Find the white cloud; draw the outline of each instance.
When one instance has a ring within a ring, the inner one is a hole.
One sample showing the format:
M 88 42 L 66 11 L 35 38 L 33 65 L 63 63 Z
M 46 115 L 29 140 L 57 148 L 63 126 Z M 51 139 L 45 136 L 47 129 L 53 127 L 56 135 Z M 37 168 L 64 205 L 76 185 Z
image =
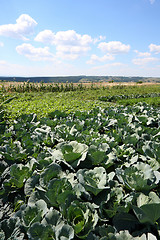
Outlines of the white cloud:
M 72 60 L 76 59 L 81 55 L 85 53 L 90 50 L 90 47 L 86 46 L 73 46 L 57 45 L 56 49 L 57 51 L 56 55 L 58 55 L 56 56 L 64 59 L 72 59 Z
M 151 56 L 151 53 L 147 52 L 139 52 L 138 50 L 134 50 L 135 54 L 136 52 L 138 56 L 141 57 L 147 57 Z
M 97 75 L 101 76 L 105 75 L 112 76 L 149 76 L 156 77 L 160 76 L 160 65 L 152 66 L 147 65 L 142 67 L 137 67 L 136 65 L 132 65 L 132 66 L 118 62 L 111 63 L 105 64 L 101 66 L 97 66 L 86 68 L 85 69 L 81 66 L 76 66 L 72 64 L 66 64 L 62 62 L 60 64 L 56 62 L 49 62 L 43 64 L 43 68 L 41 63 L 33 62 L 27 64 L 27 65 L 11 63 L 4 61 L 1 58 L 0 63 L 0 76 L 25 76 L 29 78 L 29 77 L 34 76 L 59 76 L 82 75 Z
M 160 66 L 156 65 L 157 66 L 144 65 L 140 67 L 139 67 L 136 65 L 124 64 L 120 62 L 113 62 L 115 63 L 111 63 L 105 64 L 101 66 L 95 66 L 88 69 L 86 75 L 90 75 L 109 76 L 132 76 L 153 77 L 159 77 L 160 75 Z
M 6 61 L 2 60 L 0 60 L 0 65 L 6 65 L 8 63 Z
M 95 64 L 97 62 L 104 62 L 110 60 L 114 60 L 115 58 L 113 55 L 109 54 L 103 55 L 105 56 L 100 57 L 94 54 L 92 54 L 90 60 L 86 62 L 88 63 L 86 64 Z
M 77 33 L 73 30 L 69 30 L 67 31 L 61 31 L 56 33 L 54 41 L 53 41 L 55 45 L 63 45 L 74 46 L 72 45 L 79 46 L 86 46 L 92 42 L 92 38 L 88 35 L 87 34 L 83 35 L 81 35 Z
M 154 54 L 159 54 L 160 52 L 160 45 L 150 44 L 149 47 L 150 51 L 156 53 Z
M 24 40 L 28 40 L 25 36 L 33 33 L 34 32 L 34 28 L 37 24 L 37 22 L 32 18 L 28 15 L 27 14 L 23 14 L 16 20 L 16 24 L 12 24 L 0 25 L 0 34 L 1 36 L 5 36 L 9 37 L 18 38 Z
M 2 42 L 0 42 L 0 47 L 3 47 L 4 45 L 4 43 Z
M 100 35 L 99 37 L 94 39 L 93 42 L 94 43 L 101 42 L 99 41 L 103 41 L 107 38 L 104 36 L 103 36 Z
M 21 55 L 23 55 L 31 60 L 36 61 L 54 61 L 55 59 L 55 58 L 53 54 L 49 52 L 49 48 L 48 47 L 40 48 L 36 48 L 30 44 L 24 43 L 23 44 L 16 47 L 16 51 Z
M 43 64 L 43 67 L 36 62 L 32 62 L 32 63 L 28 65 L 18 64 L 8 62 L 1 60 L 0 61 L 0 76 L 21 76 L 28 77 L 28 78 L 32 76 L 61 76 L 80 75 L 82 72 L 82 68 L 81 71 L 78 67 L 77 70 L 73 65 L 69 64 L 62 63 L 56 62 L 50 62 L 46 64 Z
M 136 65 L 143 65 L 153 62 L 158 61 L 158 58 L 151 57 L 148 57 L 144 58 L 136 58 L 131 61 Z
M 113 63 L 109 63 L 101 66 L 97 66 L 92 69 L 98 69 L 104 68 L 117 67 L 126 65 L 120 62 L 115 62 Z
M 77 33 L 73 30 L 61 31 L 57 32 L 56 34 L 54 33 L 50 30 L 45 30 L 41 32 L 35 37 L 35 41 L 43 42 L 52 44 L 57 45 L 65 45 L 70 46 L 77 45 L 75 46 L 80 45 L 84 46 L 91 43 L 93 41 L 91 37 L 89 35 L 85 34 L 86 35 L 81 35 Z
M 40 42 L 42 42 L 48 44 L 53 44 L 53 41 L 55 37 L 55 34 L 50 30 L 46 30 L 42 31 L 36 36 L 34 40 Z
M 51 44 L 56 46 L 57 54 L 58 57 L 65 58 L 75 59 L 79 56 L 87 52 L 91 49 L 89 45 L 93 42 L 93 39 L 88 35 L 87 34 L 83 35 L 76 33 L 74 30 L 60 31 L 56 33 L 54 33 L 50 30 L 45 30 L 41 32 L 35 37 L 35 41 L 43 42 L 44 43 Z
M 108 42 L 103 42 L 99 43 L 98 48 L 104 52 L 108 52 L 114 54 L 125 53 L 129 52 L 130 48 L 130 45 L 126 45 L 122 43 L 119 41 L 112 41 Z
M 100 66 L 95 66 L 89 69 L 88 71 L 88 75 L 97 75 L 101 76 L 105 75 L 112 76 L 110 75 L 114 76 L 118 75 L 122 76 L 123 75 L 127 75 L 123 72 L 125 72 L 124 69 L 126 70 L 127 66 L 127 65 L 120 62 L 116 62 L 112 63 L 108 63 Z

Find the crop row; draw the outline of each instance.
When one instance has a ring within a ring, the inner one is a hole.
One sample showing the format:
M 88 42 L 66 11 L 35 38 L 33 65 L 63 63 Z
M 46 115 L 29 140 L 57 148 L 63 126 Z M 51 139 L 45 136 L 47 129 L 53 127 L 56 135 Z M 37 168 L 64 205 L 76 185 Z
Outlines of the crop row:
M 61 240 L 71 239 L 106 240 L 133 240 L 160 239 L 160 132 L 160 109 L 151 107 L 146 104 L 140 104 L 134 107 L 96 108 L 90 111 L 78 111 L 68 114 L 57 110 L 49 114 L 47 118 L 42 118 L 38 120 L 36 114 L 23 115 L 15 120 L 11 126 L 4 118 L 1 110 L 0 139 L 0 180 L 1 184 L 0 195 L 0 239 L 5 240 L 48 240 L 52 239 Z
M 103 96 L 99 97 L 99 100 L 109 102 L 114 102 L 118 100 L 127 99 L 134 99 L 143 98 L 141 99 L 146 98 L 153 98 L 160 97 L 160 93 L 147 93 L 145 94 L 130 94 L 124 95 L 126 94 L 115 95 Z
M 29 92 L 66 92 L 71 91 L 84 90 L 88 88 L 84 84 L 80 83 L 76 84 L 70 83 L 42 83 L 44 82 L 37 83 L 26 81 L 28 82 L 20 83 L 14 83 L 12 84 L 2 83 L 1 90 L 3 92 L 16 92 L 20 93 Z M 94 89 L 99 88 L 92 83 L 89 88 Z

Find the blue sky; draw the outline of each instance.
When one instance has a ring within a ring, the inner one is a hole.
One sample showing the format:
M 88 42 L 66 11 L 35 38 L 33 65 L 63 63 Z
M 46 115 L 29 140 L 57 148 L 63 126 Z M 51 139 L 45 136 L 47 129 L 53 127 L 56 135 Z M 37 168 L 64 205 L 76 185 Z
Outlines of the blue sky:
M 0 0 L 0 76 L 24 76 L 28 77 L 35 76 L 57 76 L 80 75 L 101 75 L 124 76 L 137 76 L 160 77 L 160 0 L 29 0 L 25 1 L 19 0 L 10 0 L 4 1 Z

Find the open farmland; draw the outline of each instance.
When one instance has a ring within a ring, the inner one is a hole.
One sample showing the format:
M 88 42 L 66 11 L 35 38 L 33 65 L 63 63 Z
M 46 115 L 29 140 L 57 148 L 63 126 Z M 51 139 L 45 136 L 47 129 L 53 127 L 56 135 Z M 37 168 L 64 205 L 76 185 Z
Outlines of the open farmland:
M 72 82 L 74 83 L 47 83 L 41 82 L 37 83 L 29 82 L 21 82 L 1 81 L 0 83 L 0 87 L 2 87 L 2 86 L 7 89 L 9 89 L 13 87 L 16 87 L 26 85 L 27 83 L 31 83 L 29 84 L 39 87 L 43 84 L 43 86 L 55 86 L 59 85 L 59 86 L 63 85 L 64 86 L 69 85 L 73 85 L 75 87 L 79 86 L 77 85 L 82 85 L 84 88 L 87 87 L 89 88 L 93 86 L 96 88 L 118 86 L 138 86 L 136 85 L 143 86 L 149 86 L 160 85 L 160 83 L 152 82 L 118 82 L 111 81 L 109 82 L 95 82 L 97 83 L 91 82 L 87 82 L 79 83 L 81 82 L 76 83 Z
M 7 240 L 33 240 L 37 239 L 44 240 L 54 239 L 59 240 L 66 239 L 111 240 L 133 239 L 137 240 L 160 239 L 160 107 L 160 84 L 136 84 L 127 86 L 123 84 L 97 86 L 92 84 L 88 87 L 81 85 L 75 89 L 70 85 L 63 85 L 63 89 L 49 92 L 42 83 L 36 92 L 29 84 L 20 92 L 18 85 L 12 89 L 2 88 L 1 94 L 0 155 L 1 159 L 0 166 L 0 179 L 1 183 L 0 196 L 0 239 Z
M 36 113 L 38 117 L 45 117 L 51 112 L 57 110 L 64 111 L 68 113 L 73 111 L 80 110 L 88 110 L 92 109 L 97 106 L 100 106 L 104 108 L 109 105 L 113 105 L 117 104 L 124 105 L 133 105 L 139 102 L 145 102 L 151 105 L 160 106 L 160 84 L 142 83 L 144 84 L 129 83 L 131 84 L 121 83 L 100 83 L 80 84 L 68 83 L 62 84 L 28 83 L 30 82 L 22 83 L 10 83 L 6 82 L 1 84 L 1 96 L 0 101 L 1 103 L 5 101 L 5 107 L 7 114 L 10 119 L 13 119 L 23 114 Z M 136 98 L 137 94 L 143 96 L 142 98 Z M 103 101 L 107 98 L 108 99 L 112 99 L 112 101 Z M 124 98 L 124 96 L 128 96 L 128 98 Z

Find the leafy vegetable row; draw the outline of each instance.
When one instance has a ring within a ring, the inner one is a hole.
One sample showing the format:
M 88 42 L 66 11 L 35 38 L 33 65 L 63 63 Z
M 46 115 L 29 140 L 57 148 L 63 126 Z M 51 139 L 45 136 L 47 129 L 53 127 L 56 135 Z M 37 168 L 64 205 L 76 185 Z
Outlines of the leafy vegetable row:
M 91 111 L 68 114 L 58 111 L 49 114 L 48 118 L 42 118 L 38 120 L 35 114 L 24 115 L 19 118 L 10 126 L 3 118 L 3 112 L 1 112 L 0 137 L 0 180 L 1 184 L 0 195 L 0 239 L 7 240 L 39 239 L 44 240 L 54 239 L 58 240 L 73 239 L 105 240 L 138 239 L 160 239 L 160 143 L 160 110 L 141 103 L 134 107 L 96 108 Z
M 117 95 L 107 96 L 103 96 L 99 97 L 99 100 L 108 102 L 112 102 L 123 99 L 131 99 L 146 98 L 151 98 L 160 97 L 160 93 L 147 93 L 145 94 L 128 94 L 130 95 L 126 94 L 128 95 L 123 94 Z

